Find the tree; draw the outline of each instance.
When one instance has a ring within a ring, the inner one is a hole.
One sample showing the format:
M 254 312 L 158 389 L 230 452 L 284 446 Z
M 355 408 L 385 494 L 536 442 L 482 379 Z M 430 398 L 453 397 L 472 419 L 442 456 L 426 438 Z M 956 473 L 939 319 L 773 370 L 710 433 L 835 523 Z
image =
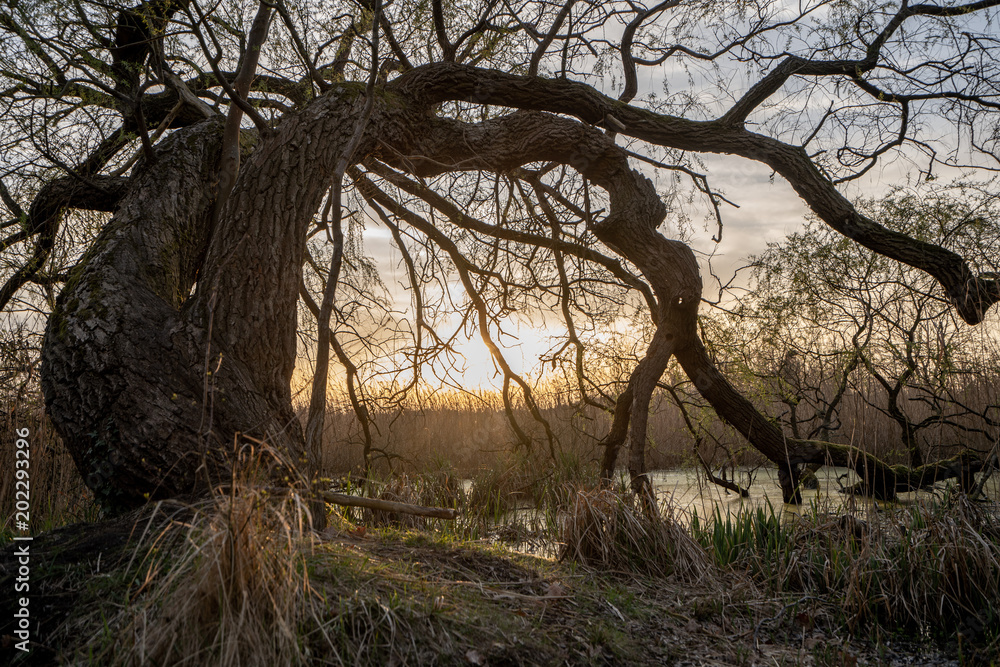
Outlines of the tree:
M 997 360 L 992 358 L 988 334 L 964 326 L 937 294 L 932 280 L 925 274 L 851 243 L 814 219 L 801 231 L 770 247 L 752 263 L 754 276 L 746 295 L 721 324 L 727 357 L 736 356 L 765 387 L 765 392 L 786 407 L 778 419 L 792 438 L 853 439 L 866 443 L 865 450 L 872 451 L 872 424 L 844 425 L 840 414 L 846 394 L 875 408 L 896 424 L 899 449 L 915 469 L 924 464 L 928 450 L 936 453 L 959 443 L 988 451 L 997 438 L 997 399 L 978 391 L 992 382 Z M 980 271 L 995 269 L 998 226 L 986 222 L 994 217 L 995 195 L 958 185 L 945 188 L 933 187 L 922 196 L 901 190 L 881 200 L 859 202 L 859 207 L 876 220 L 891 222 L 912 237 L 942 245 L 983 262 Z M 745 340 L 757 341 L 751 345 L 739 344 Z
M 91 489 L 107 504 L 130 505 L 149 497 L 185 493 L 226 478 L 240 442 L 268 441 L 283 471 L 300 469 L 322 420 L 328 348 L 342 262 L 344 192 L 384 220 L 404 256 L 414 300 L 427 297 L 427 281 L 456 276 L 467 300 L 458 307 L 477 328 L 503 375 L 508 410 L 516 392 L 553 443 L 527 382 L 513 372 L 496 340 L 498 317 L 533 305 L 557 307 L 566 324 L 581 396 L 615 411 L 606 464 L 626 445 L 635 487 L 641 490 L 649 397 L 672 356 L 716 411 L 780 468 L 786 500 L 795 500 L 797 465 L 832 458 L 893 484 L 878 460 L 824 442 L 789 440 L 727 381 L 706 352 L 696 328 L 703 283 L 690 246 L 659 232 L 669 208 L 640 166 L 686 175 L 713 212 L 725 201 L 694 168 L 697 154 L 729 154 L 763 163 L 787 180 L 822 221 L 854 242 L 930 274 L 963 321 L 977 325 L 1000 296 L 998 276 L 975 273 L 963 256 L 884 226 L 860 211 L 837 189 L 893 156 L 922 156 L 924 170 L 992 158 L 996 66 L 988 30 L 995 3 L 891 5 L 818 1 L 790 10 L 781 3 L 621 3 L 375 2 L 309 4 L 203 5 L 189 0 L 151 0 L 137 4 L 41 2 L 11 3 L 1 11 L 5 159 L 2 198 L 9 214 L 3 248 L 23 256 L 0 290 L 0 306 L 29 285 L 66 281 L 46 325 L 41 379 L 48 411 Z M 615 405 L 585 375 L 586 350 L 574 324 L 602 325 L 601 299 L 645 304 L 656 329 Z M 319 362 L 306 434 L 294 416 L 290 386 L 296 358 L 297 306 L 314 233 L 327 231 L 333 250 L 318 308 Z M 701 105 L 695 90 L 640 100 L 640 72 L 664 66 L 681 73 L 707 66 L 713 101 Z M 112 214 L 92 241 L 71 238 L 78 209 Z M 418 302 L 412 332 L 442 353 L 448 348 Z M 930 120 L 961 127 L 963 144 L 936 147 Z M 583 67 L 619 82 L 615 98 L 588 84 Z M 71 268 L 52 265 L 53 248 L 69 243 L 80 257 Z M 746 80 L 731 94 L 721 81 Z M 417 341 L 413 360 L 427 352 Z

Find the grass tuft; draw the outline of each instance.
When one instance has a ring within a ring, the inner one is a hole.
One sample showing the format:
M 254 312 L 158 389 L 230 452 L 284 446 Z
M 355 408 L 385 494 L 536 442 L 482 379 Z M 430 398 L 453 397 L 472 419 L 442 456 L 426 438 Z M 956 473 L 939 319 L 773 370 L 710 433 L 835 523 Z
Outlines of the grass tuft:
M 573 504 L 563 524 L 561 539 L 564 545 L 561 558 L 575 560 L 589 567 L 640 573 L 652 576 L 663 577 L 673 574 L 686 579 L 702 580 L 713 568 L 703 547 L 693 539 L 668 505 L 661 507 L 659 512 L 653 513 L 646 511 L 634 495 L 620 493 L 612 489 L 578 490 Z
M 1000 596 L 1000 523 L 994 506 L 974 504 L 961 494 L 932 503 L 918 503 L 902 508 L 872 506 L 864 516 L 827 514 L 815 510 L 793 521 L 783 520 L 770 505 L 724 517 L 717 511 L 709 521 L 692 520 L 691 531 L 719 566 L 746 573 L 773 596 L 810 594 L 830 601 L 840 622 L 853 633 L 867 630 L 904 631 L 914 636 L 954 639 L 996 649 L 1000 640 L 1000 616 L 996 606 Z
M 181 544 L 161 553 L 149 540 L 139 545 L 139 551 L 147 550 L 145 566 L 150 589 L 129 613 L 130 620 L 124 631 L 127 649 L 115 648 L 115 661 L 120 664 L 239 665 L 307 664 L 309 658 L 300 640 L 300 629 L 312 612 L 315 598 L 308 581 L 305 557 L 312 547 L 308 531 L 309 517 L 301 498 L 292 494 L 280 500 L 246 487 L 225 495 L 219 495 L 195 508 L 193 518 L 185 524 L 174 523 L 153 538 L 153 542 L 175 540 Z

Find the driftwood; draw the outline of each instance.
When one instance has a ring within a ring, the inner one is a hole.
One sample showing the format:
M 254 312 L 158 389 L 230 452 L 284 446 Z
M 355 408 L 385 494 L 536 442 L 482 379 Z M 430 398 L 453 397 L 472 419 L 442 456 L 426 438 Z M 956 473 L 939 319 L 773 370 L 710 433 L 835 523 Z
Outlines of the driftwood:
M 703 467 L 709 480 L 715 484 L 729 490 L 737 493 L 743 498 L 748 498 L 750 495 L 748 490 L 741 487 L 735 482 L 735 471 L 733 474 L 733 480 L 731 481 L 725 478 L 725 474 L 723 471 L 723 477 L 717 477 L 713 472 L 709 464 L 696 447 L 695 452 Z
M 326 491 L 322 491 L 318 495 L 326 502 L 343 506 L 361 507 L 369 509 L 451 520 L 456 519 L 459 513 L 456 509 L 428 507 L 399 502 L 355 496 Z

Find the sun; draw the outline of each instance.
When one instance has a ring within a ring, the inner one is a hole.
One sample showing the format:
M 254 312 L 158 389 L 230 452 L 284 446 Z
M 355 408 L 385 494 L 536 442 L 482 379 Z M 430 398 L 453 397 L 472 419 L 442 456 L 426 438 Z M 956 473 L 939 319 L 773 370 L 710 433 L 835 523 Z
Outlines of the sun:
M 529 381 L 541 374 L 542 357 L 548 353 L 560 336 L 565 336 L 565 329 L 554 326 L 524 323 L 511 328 L 512 334 L 496 341 L 513 372 Z M 473 390 L 500 390 L 503 385 L 503 373 L 480 337 L 463 338 L 455 343 L 454 349 L 462 358 L 457 361 L 455 370 L 452 376 L 463 388 Z

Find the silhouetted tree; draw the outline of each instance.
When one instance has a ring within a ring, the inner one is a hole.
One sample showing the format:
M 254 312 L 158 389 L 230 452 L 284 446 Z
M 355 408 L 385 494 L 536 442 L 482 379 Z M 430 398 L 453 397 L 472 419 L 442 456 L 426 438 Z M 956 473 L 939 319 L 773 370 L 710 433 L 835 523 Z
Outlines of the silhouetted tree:
M 851 448 L 789 438 L 733 388 L 705 351 L 696 327 L 703 287 L 691 247 L 659 231 L 670 209 L 640 165 L 689 177 L 712 212 L 725 202 L 694 168 L 693 155 L 715 153 L 756 160 L 787 180 L 824 223 L 858 244 L 929 274 L 961 319 L 977 325 L 1000 296 L 998 276 L 975 273 L 963 257 L 944 247 L 913 238 L 862 213 L 837 188 L 897 154 L 923 156 L 923 169 L 993 158 L 997 65 L 989 31 L 994 2 L 960 4 L 736 3 L 441 2 L 289 3 L 202 5 L 194 0 L 10 3 L 0 10 L 0 87 L 5 253 L 14 257 L 0 292 L 0 306 L 30 285 L 64 283 L 45 330 L 41 380 L 49 413 L 89 485 L 105 503 L 124 505 L 195 490 L 228 477 L 235 446 L 268 441 L 288 472 L 317 454 L 305 441 L 320 434 L 328 371 L 320 355 L 306 434 L 293 414 L 291 387 L 305 265 L 318 268 L 323 292 L 314 300 L 321 356 L 337 345 L 329 320 L 337 311 L 344 249 L 344 201 L 362 202 L 386 224 L 403 255 L 415 304 L 413 365 L 429 347 L 448 348 L 427 313 L 432 281 L 458 280 L 467 300 L 455 308 L 476 326 L 503 376 L 508 411 L 516 393 L 553 443 L 528 383 L 511 370 L 497 342 L 497 322 L 508 313 L 544 306 L 562 315 L 582 397 L 615 410 L 615 423 L 606 441 L 609 462 L 625 444 L 635 487 L 642 488 L 648 401 L 670 358 L 675 358 L 716 412 L 780 467 L 786 500 L 794 500 L 798 464 L 824 460 L 853 465 L 885 492 L 904 475 Z M 656 326 L 645 353 L 615 404 L 585 377 L 586 347 L 576 325 L 594 327 L 610 321 L 600 302 L 633 303 L 637 294 Z M 709 84 L 659 97 L 638 97 L 648 72 L 685 73 Z M 77 238 L 74 210 L 110 213 L 94 238 Z M 309 255 L 324 236 L 331 242 L 328 267 Z M 602 94 L 580 70 L 596 71 L 618 96 Z M 52 265 L 53 250 L 68 245 L 63 266 Z M 961 143 L 936 142 L 957 126 Z

